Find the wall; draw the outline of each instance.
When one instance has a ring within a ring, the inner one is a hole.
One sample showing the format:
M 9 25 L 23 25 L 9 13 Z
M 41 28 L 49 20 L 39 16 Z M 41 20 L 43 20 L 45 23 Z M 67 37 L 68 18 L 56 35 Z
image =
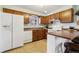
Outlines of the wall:
M 76 10 L 76 11 L 79 10 L 79 5 L 77 5 Z M 79 20 L 79 16 L 76 16 L 77 20 Z
M 0 12 L 2 12 L 2 6 L 0 6 Z

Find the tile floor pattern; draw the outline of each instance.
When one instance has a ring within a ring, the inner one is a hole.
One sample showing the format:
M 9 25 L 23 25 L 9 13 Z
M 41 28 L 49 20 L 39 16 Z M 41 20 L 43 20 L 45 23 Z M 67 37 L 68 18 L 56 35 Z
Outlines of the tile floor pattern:
M 30 43 L 24 44 L 24 46 L 19 48 L 14 49 L 4 52 L 7 53 L 46 53 L 47 46 L 46 42 L 47 43 L 45 39 L 39 41 L 37 41 Z

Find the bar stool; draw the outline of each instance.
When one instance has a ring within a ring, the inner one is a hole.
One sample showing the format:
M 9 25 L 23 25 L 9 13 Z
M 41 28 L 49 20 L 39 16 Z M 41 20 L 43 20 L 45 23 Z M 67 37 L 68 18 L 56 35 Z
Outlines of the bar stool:
M 55 52 L 58 53 L 63 53 L 62 47 L 62 43 L 61 43 L 57 45 L 55 49 Z
M 75 37 L 72 41 L 73 42 L 65 42 L 64 44 L 65 49 L 66 48 L 64 52 L 67 53 L 79 53 L 79 36 Z

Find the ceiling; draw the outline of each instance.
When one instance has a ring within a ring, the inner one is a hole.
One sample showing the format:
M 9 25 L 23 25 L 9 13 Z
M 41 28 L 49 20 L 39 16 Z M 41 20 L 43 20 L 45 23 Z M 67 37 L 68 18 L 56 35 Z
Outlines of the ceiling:
M 69 5 L 17 5 L 17 7 L 19 7 L 33 11 L 38 12 L 42 14 L 49 14 L 54 11 L 62 8 L 67 6 Z
M 57 11 L 58 10 L 64 9 L 69 8 L 71 8 L 69 7 L 73 5 L 6 5 L 2 7 L 4 7 L 13 9 L 17 10 L 16 9 L 20 11 L 21 9 L 21 11 L 25 11 L 29 13 L 29 12 L 30 11 L 33 11 L 31 12 L 30 13 L 34 12 L 33 13 L 39 14 L 38 15 L 40 14 L 41 15 L 48 15 L 52 13 Z M 29 10 L 28 12 L 27 10 Z M 65 7 L 66 7 L 67 8 L 65 8 Z M 19 10 L 19 8 L 20 8 L 20 9 Z

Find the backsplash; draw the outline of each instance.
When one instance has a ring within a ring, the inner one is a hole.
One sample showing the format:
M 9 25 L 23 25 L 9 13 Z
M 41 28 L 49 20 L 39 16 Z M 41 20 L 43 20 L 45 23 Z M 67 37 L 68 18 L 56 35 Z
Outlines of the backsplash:
M 76 23 L 62 23 L 63 28 L 69 28 L 70 26 L 75 27 L 76 27 Z

